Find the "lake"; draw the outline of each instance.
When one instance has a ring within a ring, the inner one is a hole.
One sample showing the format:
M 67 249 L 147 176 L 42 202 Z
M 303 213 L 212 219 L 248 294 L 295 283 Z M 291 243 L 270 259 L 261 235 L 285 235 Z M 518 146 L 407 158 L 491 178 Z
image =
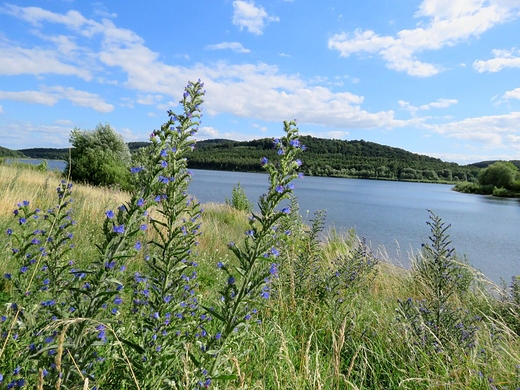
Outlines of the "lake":
M 429 228 L 426 224 L 429 215 L 427 210 L 431 210 L 452 227 L 448 231 L 453 245 L 459 255 L 466 255 L 471 264 L 496 283 L 503 279 L 509 284 L 512 276 L 520 273 L 520 200 L 458 193 L 451 190 L 452 185 L 319 177 L 307 177 L 295 181 L 300 210 L 306 222 L 313 218 L 314 212 L 322 209 L 327 211 L 327 227 L 334 227 L 340 231 L 353 227 L 359 237 L 365 237 L 375 251 L 384 250 L 392 261 L 409 267 L 409 254 L 419 249 L 422 243 L 428 240 Z M 266 174 L 199 170 L 192 170 L 194 176 L 189 190 L 201 203 L 212 202 L 224 203 L 226 198 L 231 198 L 232 189 L 239 181 L 250 200 L 255 204 L 259 196 L 267 190 L 268 182 Z M 47 160 L 52 169 L 64 170 L 65 161 Z M 38 165 L 41 160 L 23 160 Z
M 327 226 L 342 230 L 354 228 L 358 236 L 366 238 L 374 250 L 384 249 L 393 261 L 409 267 L 409 253 L 418 250 L 423 242 L 427 242 L 430 231 L 426 223 L 429 217 L 427 210 L 431 210 L 452 227 L 448 231 L 453 245 L 459 255 L 466 255 L 472 265 L 496 283 L 502 278 L 509 284 L 512 276 L 520 273 L 520 200 L 459 193 L 451 190 L 452 185 L 319 177 L 307 177 L 295 181 L 296 187 L 295 193 L 298 199 L 301 213 L 307 222 L 312 219 L 315 211 L 322 209 L 327 210 Z M 267 190 L 268 183 L 267 174 L 193 170 L 193 179 L 189 190 L 202 202 L 224 202 L 226 198 L 231 198 L 231 190 L 239 181 L 249 199 L 255 203 L 259 196 Z

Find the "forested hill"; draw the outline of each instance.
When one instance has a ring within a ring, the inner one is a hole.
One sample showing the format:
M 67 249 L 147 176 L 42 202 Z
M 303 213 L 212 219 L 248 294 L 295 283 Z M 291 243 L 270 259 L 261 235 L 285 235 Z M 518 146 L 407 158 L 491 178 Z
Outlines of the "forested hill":
M 445 181 L 473 180 L 481 168 L 473 166 L 462 166 L 455 163 L 447 163 L 439 159 L 413 153 L 400 149 L 362 140 L 355 140 L 349 141 L 325 139 L 308 136 L 301 136 L 300 140 L 306 147 L 306 151 L 299 157 L 303 160 L 302 171 L 307 175 L 368 178 L 394 180 Z M 244 171 L 261 171 L 260 158 L 264 156 L 271 159 L 277 158 L 271 138 L 249 141 L 211 140 L 198 142 L 195 151 L 189 158 L 189 163 L 192 168 Z
M 0 157 L 10 157 L 19 158 L 24 157 L 23 153 L 19 152 L 20 151 L 13 150 L 3 147 L 0 146 Z
M 300 140 L 308 148 L 300 157 L 303 162 L 302 171 L 307 175 L 367 178 L 394 180 L 441 181 L 451 182 L 455 181 L 474 180 L 479 170 L 490 164 L 480 163 L 466 166 L 445 162 L 439 159 L 413 153 L 401 149 L 362 140 L 353 140 L 349 141 L 318 138 L 301 135 Z M 264 156 L 270 159 L 277 159 L 272 137 L 250 141 L 235 141 L 223 139 L 211 139 L 197 142 L 195 150 L 189 157 L 190 168 L 256 172 L 261 171 L 260 160 Z M 27 157 L 49 159 L 68 159 L 69 149 L 32 148 L 19 150 Z M 129 142 L 129 148 L 133 152 L 147 145 L 147 142 Z

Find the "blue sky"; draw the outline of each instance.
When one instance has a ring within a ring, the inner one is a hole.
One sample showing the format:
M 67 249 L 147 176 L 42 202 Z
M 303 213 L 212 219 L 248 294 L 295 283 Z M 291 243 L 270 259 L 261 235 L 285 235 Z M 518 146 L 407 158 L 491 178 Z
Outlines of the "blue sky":
M 207 92 L 202 126 L 196 139 L 221 138 L 240 140 L 280 136 L 284 119 L 297 119 L 301 133 L 318 137 L 350 140 L 363 139 L 465 164 L 488 159 L 520 159 L 520 4 L 519 0 L 347 0 L 267 0 L 139 1 L 22 0 L 0 4 L 0 146 L 16 149 L 34 147 L 67 147 L 71 129 L 92 129 L 99 123 L 108 123 L 128 141 L 146 141 L 150 132 L 165 122 L 167 109 L 179 110 L 178 101 L 188 80 L 203 79 Z

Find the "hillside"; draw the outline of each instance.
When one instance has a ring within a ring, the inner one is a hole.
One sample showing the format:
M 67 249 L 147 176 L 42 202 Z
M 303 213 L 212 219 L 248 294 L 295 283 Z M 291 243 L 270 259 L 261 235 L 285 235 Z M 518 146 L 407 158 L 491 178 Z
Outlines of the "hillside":
M 473 166 L 464 166 L 454 163 L 447 163 L 439 159 L 413 153 L 400 149 L 362 140 L 355 140 L 349 141 L 325 139 L 308 136 L 303 136 L 299 138 L 306 147 L 306 151 L 302 156 L 303 164 L 301 169 L 306 175 L 367 178 L 391 180 L 444 181 L 450 182 L 455 181 L 474 180 L 480 168 Z M 277 159 L 276 153 L 272 146 L 272 139 L 267 138 L 242 142 L 226 140 L 214 140 L 198 142 L 196 148 L 189 161 L 192 168 L 227 170 L 238 171 L 260 171 L 259 159 L 264 156 L 271 159 Z
M 487 162 L 464 166 L 454 163 L 443 162 L 442 160 L 409 152 L 405 150 L 362 140 L 345 141 L 302 136 L 301 141 L 308 148 L 301 157 L 303 161 L 302 170 L 306 175 L 317 176 L 348 177 L 395 180 L 447 182 L 474 180 L 482 166 L 486 166 Z M 277 158 L 271 137 L 249 141 L 235 141 L 223 139 L 211 139 L 197 142 L 197 146 L 189 158 L 190 168 L 253 172 L 262 170 L 259 162 L 261 157 L 272 159 Z M 68 149 L 34 148 L 19 150 L 25 155 L 33 158 L 56 159 L 68 159 Z M 148 142 L 129 142 L 129 147 L 132 152 L 146 146 Z
M 0 146 L 0 157 L 4 157 L 21 158 L 26 157 L 23 153 L 19 151 L 13 150 L 6 148 Z

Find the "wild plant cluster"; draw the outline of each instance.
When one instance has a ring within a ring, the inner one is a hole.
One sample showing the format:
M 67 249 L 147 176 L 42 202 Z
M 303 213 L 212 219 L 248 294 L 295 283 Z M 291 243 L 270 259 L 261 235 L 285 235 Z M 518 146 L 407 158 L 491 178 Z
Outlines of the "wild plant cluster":
M 10 263 L 0 285 L 0 388 L 76 389 L 331 388 L 512 388 L 520 385 L 520 360 L 515 373 L 513 367 L 520 354 L 508 351 L 507 360 L 498 358 L 509 343 L 520 344 L 510 330 L 518 332 L 520 282 L 515 278 L 509 295 L 504 297 L 498 310 L 494 304 L 477 304 L 473 274 L 454 255 L 445 224 L 431 212 L 430 217 L 431 236 L 403 286 L 394 294 L 391 287 L 382 285 L 389 268 L 380 262 L 364 239 L 335 237 L 323 243 L 325 211 L 317 211 L 309 227 L 303 223 L 294 192 L 296 178 L 301 178 L 299 153 L 304 150 L 295 121 L 284 121 L 284 136 L 272 141 L 278 159 L 261 158 L 269 186 L 254 210 L 240 185 L 234 189 L 230 205 L 247 213 L 240 238 L 226 243 L 228 254 L 212 253 L 211 264 L 199 250 L 201 240 L 210 232 L 204 231 L 205 214 L 201 206 L 189 193 L 190 174 L 186 164 L 202 116 L 203 82 L 189 82 L 181 99 L 182 113 L 168 112 L 168 121 L 150 135 L 151 145 L 136 156 L 131 170 L 134 185 L 126 203 L 106 209 L 93 250 L 79 253 L 77 243 L 84 231 L 75 221 L 74 186 L 65 179 L 59 183 L 53 208 L 41 209 L 26 199 L 17 204 L 2 244 Z M 399 293 L 407 294 L 404 300 L 393 299 Z M 497 380 L 496 367 L 503 369 Z M 210 268 L 210 276 L 201 271 Z

